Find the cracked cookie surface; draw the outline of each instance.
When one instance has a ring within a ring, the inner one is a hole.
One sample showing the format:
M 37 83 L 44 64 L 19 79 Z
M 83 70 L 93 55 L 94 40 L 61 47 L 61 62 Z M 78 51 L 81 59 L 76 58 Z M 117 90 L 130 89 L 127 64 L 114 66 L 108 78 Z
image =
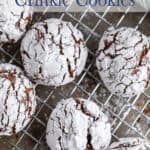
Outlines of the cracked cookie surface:
M 13 65 L 9 64 L 1 64 L 0 67 L 0 135 L 4 135 L 11 136 L 9 135 L 15 134 L 22 130 L 29 122 L 32 116 L 35 111 L 36 106 L 35 93 L 34 87 L 30 81 L 25 77 L 19 68 Z
M 120 142 L 115 142 L 111 145 L 109 150 L 149 150 L 150 148 L 150 143 L 147 143 L 149 142 L 145 140 L 140 138 L 122 138 L 118 141 Z
M 42 22 L 36 23 L 29 32 L 28 32 L 23 40 L 21 47 L 21 52 L 22 58 L 24 65 L 24 67 L 29 77 L 31 77 L 36 83 L 45 85 L 58 86 L 66 84 L 74 80 L 76 76 L 80 75 L 80 74 L 84 68 L 86 62 L 87 56 L 87 49 L 85 45 L 83 36 L 81 32 L 77 29 L 69 22 L 62 21 L 58 19 L 49 19 Z
M 99 74 L 105 85 L 111 93 L 125 97 L 128 97 L 140 94 L 146 89 L 150 86 L 149 82 L 150 78 L 150 44 L 148 38 L 140 32 L 138 31 L 133 30 L 135 29 L 124 27 L 122 27 L 117 29 L 111 28 L 109 28 L 104 34 L 99 44 L 99 48 L 97 58 L 96 64 L 98 69 Z
M 61 100 L 53 111 L 49 119 L 47 126 L 47 134 L 46 136 L 47 142 L 49 146 L 52 150 L 105 150 L 108 146 L 110 142 L 111 138 L 110 123 L 108 122 L 108 118 L 101 112 L 98 106 L 94 102 L 82 99 L 83 98 L 70 98 L 65 100 Z
M 15 0 L 1 0 L 0 3 L 0 44 L 9 43 L 14 43 L 18 41 L 21 37 L 27 30 L 30 23 L 31 23 L 33 10 L 32 11 L 32 7 L 26 6 L 21 7 L 16 4 Z

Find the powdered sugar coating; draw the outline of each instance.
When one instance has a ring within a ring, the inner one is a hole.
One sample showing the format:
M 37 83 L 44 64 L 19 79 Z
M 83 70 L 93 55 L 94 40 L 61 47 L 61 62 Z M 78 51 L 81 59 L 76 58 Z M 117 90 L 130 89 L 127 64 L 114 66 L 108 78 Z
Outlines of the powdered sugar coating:
M 42 22 L 36 23 L 29 32 L 28 32 L 23 40 L 21 48 L 21 54 L 25 69 L 27 73 L 33 80 L 39 84 L 49 85 L 54 86 L 58 86 L 66 84 L 74 80 L 76 76 L 78 76 L 82 71 L 85 65 L 87 57 L 87 49 L 85 45 L 83 36 L 81 32 L 74 27 L 71 23 L 62 21 L 58 19 L 49 19 Z
M 32 15 L 32 7 L 28 6 L 18 6 L 15 1 L 16 0 L 1 0 L 0 3 L 0 44 L 7 43 L 13 43 L 19 40 L 20 38 L 27 29 L 30 23 L 31 23 Z M 23 1 L 25 0 L 21 0 Z
M 31 118 L 31 117 L 35 111 L 36 105 L 35 94 L 34 87 L 30 81 L 24 76 L 20 69 L 13 65 L 7 64 L 1 64 L 0 67 L 0 135 L 10 135 L 15 134 L 22 130 L 29 122 Z
M 150 76 L 150 44 L 147 37 L 140 32 L 130 28 L 123 27 L 118 29 L 111 28 L 106 31 L 103 36 L 100 42 L 99 47 L 97 60 L 96 64 L 101 78 L 108 89 L 111 93 L 123 96 L 124 97 L 128 97 L 136 95 L 141 93 L 150 86 L 149 82 Z
M 147 143 L 149 142 L 145 140 L 140 138 L 123 138 L 118 141 L 120 142 L 116 142 L 114 143 L 110 146 L 110 150 L 149 150 L 150 148 L 150 143 Z
M 79 98 L 73 99 L 75 98 L 68 98 L 70 99 L 62 100 L 57 104 L 56 108 L 53 111 L 48 122 L 47 127 L 47 134 L 46 136 L 47 142 L 51 150 L 99 150 L 103 150 L 107 148 L 110 142 L 111 138 L 110 123 L 109 125 L 108 119 L 100 110 L 99 108 L 94 102 L 86 100 Z

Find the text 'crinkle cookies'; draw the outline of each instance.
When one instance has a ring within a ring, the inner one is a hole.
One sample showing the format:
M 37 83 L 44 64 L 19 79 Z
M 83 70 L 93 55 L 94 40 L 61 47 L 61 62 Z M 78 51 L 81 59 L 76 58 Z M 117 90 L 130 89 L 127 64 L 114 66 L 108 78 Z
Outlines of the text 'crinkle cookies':
M 118 141 L 120 142 L 115 142 L 111 145 L 109 150 L 150 150 L 150 143 L 147 143 L 149 142 L 145 140 L 140 138 L 122 138 Z
M 108 89 L 111 93 L 125 97 L 128 97 L 140 94 L 146 89 L 150 86 L 149 82 L 150 78 L 150 44 L 148 38 L 140 32 L 130 28 L 123 27 L 118 29 L 110 28 L 104 34 L 100 42 L 99 47 L 97 59 L 97 63 L 96 64 L 101 78 Z
M 6 135 L 11 136 L 9 135 L 15 134 L 22 130 L 29 122 L 32 116 L 35 111 L 36 107 L 35 92 L 34 87 L 30 81 L 25 77 L 19 68 L 13 65 L 7 64 L 1 64 L 0 67 L 0 135 Z
M 29 26 L 30 22 L 31 23 L 33 11 L 32 7 L 28 6 L 18 6 L 15 1 L 16 0 L 1 0 L 0 3 L 0 44 L 9 43 L 14 43 L 18 41 L 21 37 L 27 30 Z
M 42 22 L 36 23 L 29 32 L 28 32 L 23 40 L 21 47 L 21 53 L 24 66 L 25 69 L 28 75 L 29 76 L 38 84 L 56 86 L 58 86 L 66 84 L 74 80 L 76 76 L 80 75 L 80 74 L 84 68 L 86 62 L 87 56 L 87 50 L 82 33 L 77 29 L 69 22 L 62 21 L 58 19 L 49 19 Z
M 56 107 L 53 111 L 49 119 L 47 126 L 47 134 L 46 136 L 47 142 L 51 150 L 105 150 L 109 145 L 111 138 L 110 124 L 106 115 L 101 112 L 98 106 L 94 102 L 86 100 L 79 98 L 68 98 L 70 99 L 62 100 L 57 105 Z

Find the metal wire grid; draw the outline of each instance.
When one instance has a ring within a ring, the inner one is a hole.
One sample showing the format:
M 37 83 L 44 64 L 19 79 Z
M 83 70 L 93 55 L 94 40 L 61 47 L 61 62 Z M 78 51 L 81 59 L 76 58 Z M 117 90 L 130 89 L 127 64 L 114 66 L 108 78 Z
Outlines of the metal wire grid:
M 74 97 L 78 97 L 80 96 L 96 102 L 101 106 L 102 110 L 106 112 L 110 116 L 110 120 L 112 123 L 112 132 L 113 140 L 117 140 L 119 137 L 128 136 L 139 136 L 146 139 L 150 140 L 150 92 L 148 91 L 144 93 L 133 98 L 125 99 L 120 98 L 110 94 L 104 86 L 99 77 L 95 65 L 95 57 L 97 46 L 102 34 L 107 27 L 112 26 L 119 26 L 124 25 L 124 21 L 130 16 L 130 20 L 135 23 L 131 25 L 137 29 L 138 29 L 148 22 L 150 19 L 150 13 L 140 13 L 137 20 L 134 17 L 138 15 L 134 14 L 129 13 L 130 8 L 127 8 L 126 13 L 111 13 L 108 11 L 112 8 L 108 6 L 108 9 L 103 13 L 98 13 L 91 9 L 92 8 L 88 8 L 82 13 L 71 13 L 67 12 L 55 14 L 44 12 L 43 11 L 42 15 L 36 14 L 38 20 L 40 20 L 48 17 L 52 17 L 56 16 L 62 19 L 71 21 L 78 28 L 84 33 L 86 42 L 89 47 L 89 58 L 85 69 L 82 75 L 75 81 L 68 85 L 58 88 L 54 87 L 50 87 L 36 86 L 38 107 L 35 115 L 34 115 L 32 120 L 26 128 L 20 133 L 16 136 L 10 137 L 3 137 L 0 141 L 0 149 L 5 150 L 11 149 L 12 150 L 47 150 L 48 148 L 45 141 L 45 130 L 47 121 L 49 117 L 50 113 L 53 109 L 58 101 L 63 98 Z M 20 59 L 20 55 L 18 50 L 19 48 L 19 43 L 14 46 L 8 46 L 0 47 L 0 54 L 1 62 L 7 62 L 15 64 L 22 67 Z M 126 23 L 130 26 L 130 22 Z M 143 22 L 147 19 L 146 23 Z

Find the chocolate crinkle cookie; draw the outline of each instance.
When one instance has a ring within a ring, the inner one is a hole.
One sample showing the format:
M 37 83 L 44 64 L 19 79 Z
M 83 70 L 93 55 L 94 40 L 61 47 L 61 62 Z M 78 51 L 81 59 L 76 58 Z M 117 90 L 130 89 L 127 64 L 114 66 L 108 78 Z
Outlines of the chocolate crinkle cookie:
M 57 86 L 64 85 L 74 80 L 76 76 L 80 75 L 80 74 L 84 68 L 86 62 L 87 56 L 87 50 L 82 33 L 69 22 L 62 21 L 58 19 L 49 19 L 42 22 L 36 23 L 32 28 L 30 31 L 28 31 L 21 45 L 21 53 L 24 66 L 25 69 L 29 77 L 30 77 L 38 84 L 54 86 Z
M 10 43 L 14 43 L 17 42 L 26 31 L 28 28 L 30 23 L 31 23 L 33 11 L 32 7 L 28 6 L 18 6 L 15 1 L 16 0 L 1 0 L 0 3 L 0 44 Z M 26 0 L 21 0 L 24 1 Z
M 111 138 L 111 129 L 110 124 L 106 115 L 101 112 L 98 106 L 94 102 L 82 99 L 83 98 L 68 98 L 70 99 L 62 100 L 57 104 L 56 108 L 53 111 L 49 119 L 47 126 L 47 133 L 46 137 L 48 146 L 53 150 L 105 150 L 109 145 Z
M 25 77 L 19 68 L 13 65 L 7 64 L 1 64 L 0 67 L 0 135 L 5 135 L 9 136 L 13 134 L 15 134 L 22 130 L 29 122 L 31 118 L 31 117 L 35 111 L 36 106 L 35 93 L 34 87 L 30 81 Z
M 122 138 L 118 141 L 120 142 L 115 142 L 111 145 L 109 150 L 150 150 L 150 143 L 147 141 L 143 139 L 139 138 Z
M 135 30 L 135 29 L 124 27 L 122 27 L 117 29 L 111 28 L 109 28 L 104 34 L 100 42 L 99 47 L 96 64 L 101 78 L 108 89 L 111 93 L 124 97 L 128 97 L 140 94 L 146 89 L 150 86 L 149 82 L 150 78 L 150 45 L 148 37 L 144 35 L 140 32 Z

